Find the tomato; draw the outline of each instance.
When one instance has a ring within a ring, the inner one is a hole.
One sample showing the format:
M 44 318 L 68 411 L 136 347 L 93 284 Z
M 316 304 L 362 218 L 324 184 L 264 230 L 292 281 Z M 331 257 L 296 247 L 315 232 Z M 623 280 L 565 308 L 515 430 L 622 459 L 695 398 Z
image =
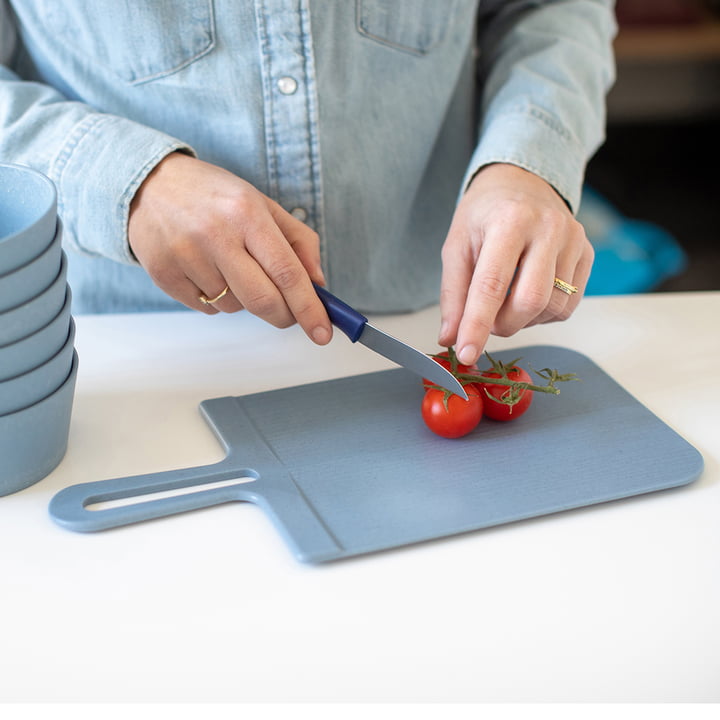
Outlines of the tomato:
M 454 374 L 462 374 L 471 373 L 478 370 L 476 366 L 464 365 L 455 360 L 455 367 L 453 371 L 452 360 L 451 361 L 449 351 L 445 351 L 431 356 L 433 360 Z M 426 388 L 434 383 L 423 377 L 423 384 Z
M 528 389 L 520 389 L 518 401 L 512 405 L 505 404 L 500 400 L 504 394 L 512 391 L 510 386 L 491 383 L 482 383 L 481 386 L 484 403 L 484 414 L 494 420 L 506 421 L 516 419 L 526 412 L 532 402 L 533 392 Z M 514 365 L 507 370 L 508 379 L 518 382 L 533 383 L 530 375 L 523 369 Z M 485 377 L 502 378 L 502 374 L 493 370 L 486 370 L 480 374 Z
M 472 386 L 467 386 L 466 390 L 469 399 L 467 401 L 454 394 L 450 395 L 445 404 L 446 391 L 434 388 L 426 390 L 421 409 L 423 419 L 428 428 L 436 434 L 446 438 L 457 438 L 465 435 L 472 431 L 479 423 L 483 414 L 483 401 L 479 389 Z

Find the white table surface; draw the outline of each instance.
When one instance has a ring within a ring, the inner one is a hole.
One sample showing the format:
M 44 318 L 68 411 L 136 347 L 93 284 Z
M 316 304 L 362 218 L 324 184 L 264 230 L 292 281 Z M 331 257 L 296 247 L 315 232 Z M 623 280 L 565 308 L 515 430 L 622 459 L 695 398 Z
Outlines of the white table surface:
M 419 702 L 532 701 L 720 701 L 720 379 L 720 292 L 586 298 L 571 321 L 528 329 L 509 339 L 492 338 L 489 351 L 532 344 L 559 344 L 587 354 L 703 454 L 706 471 L 690 486 L 317 567 L 296 562 L 262 510 L 242 502 L 94 534 L 72 533 L 52 523 L 47 504 L 58 490 L 76 483 L 210 463 L 222 459 L 220 447 L 196 408 L 202 399 L 237 395 L 393 367 L 389 362 L 351 344 L 339 332 L 328 348 L 314 347 L 297 328 L 275 330 L 246 313 L 210 317 L 189 313 L 76 317 L 80 367 L 67 455 L 58 468 L 40 483 L 0 501 L 0 701 L 337 701 Z M 437 307 L 413 315 L 371 318 L 377 326 L 428 351 L 436 350 Z

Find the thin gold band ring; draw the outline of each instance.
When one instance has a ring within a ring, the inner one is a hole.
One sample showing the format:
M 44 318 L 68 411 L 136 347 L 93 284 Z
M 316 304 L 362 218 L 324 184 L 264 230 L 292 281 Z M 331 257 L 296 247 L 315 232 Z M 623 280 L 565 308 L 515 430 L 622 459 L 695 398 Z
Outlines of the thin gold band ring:
M 226 285 L 224 289 L 215 297 L 210 299 L 205 296 L 207 295 L 202 294 L 199 296 L 199 300 L 202 304 L 209 305 L 213 304 L 223 298 L 229 291 L 229 287 Z
M 568 295 L 572 295 L 578 292 L 578 288 L 556 277 L 555 276 L 553 283 L 553 287 L 560 290 Z

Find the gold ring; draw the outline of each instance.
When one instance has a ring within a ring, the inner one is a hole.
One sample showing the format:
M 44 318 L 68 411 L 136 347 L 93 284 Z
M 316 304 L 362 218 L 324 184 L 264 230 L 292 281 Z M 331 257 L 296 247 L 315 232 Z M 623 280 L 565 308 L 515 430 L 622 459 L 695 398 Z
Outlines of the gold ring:
M 568 295 L 572 295 L 578 292 L 578 288 L 556 277 L 554 278 L 553 287 L 560 290 Z
M 202 294 L 199 296 L 199 300 L 202 304 L 209 305 L 213 304 L 223 298 L 229 291 L 229 287 L 226 285 L 224 289 L 215 297 L 211 299 L 207 298 L 206 295 Z

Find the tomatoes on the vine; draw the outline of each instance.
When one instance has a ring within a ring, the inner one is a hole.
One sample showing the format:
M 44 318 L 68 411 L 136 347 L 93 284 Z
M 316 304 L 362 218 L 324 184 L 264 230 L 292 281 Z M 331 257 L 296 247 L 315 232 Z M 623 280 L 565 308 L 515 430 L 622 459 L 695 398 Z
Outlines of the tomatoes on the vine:
M 421 409 L 423 419 L 428 428 L 436 434 L 446 438 L 458 438 L 468 434 L 477 426 L 483 415 L 483 402 L 479 388 L 469 385 L 465 388 L 468 395 L 467 401 L 457 395 L 451 394 L 441 388 L 431 387 L 426 390 Z
M 463 385 L 469 397 L 467 401 L 424 380 L 426 392 L 422 405 L 422 417 L 428 427 L 437 434 L 447 438 L 456 438 L 467 434 L 473 430 L 484 416 L 493 420 L 508 421 L 522 416 L 531 404 L 534 391 L 559 395 L 558 383 L 579 379 L 574 373 L 563 374 L 549 368 L 534 371 L 536 375 L 546 381 L 545 385 L 534 384 L 529 374 L 517 364 L 519 358 L 507 363 L 495 360 L 488 352 L 484 353 L 492 366 L 482 371 L 475 366 L 462 365 L 458 361 L 452 346 L 448 351 L 432 356 L 434 360 L 447 368 Z
M 532 390 L 515 385 L 508 385 L 489 383 L 480 383 L 483 394 L 485 416 L 497 421 L 507 421 L 516 419 L 525 413 L 532 403 L 533 394 Z M 502 372 L 494 369 L 482 371 L 480 376 L 491 378 L 504 378 L 517 383 L 525 383 L 532 384 L 532 380 L 529 374 L 523 369 L 514 364 L 509 367 L 505 367 Z

